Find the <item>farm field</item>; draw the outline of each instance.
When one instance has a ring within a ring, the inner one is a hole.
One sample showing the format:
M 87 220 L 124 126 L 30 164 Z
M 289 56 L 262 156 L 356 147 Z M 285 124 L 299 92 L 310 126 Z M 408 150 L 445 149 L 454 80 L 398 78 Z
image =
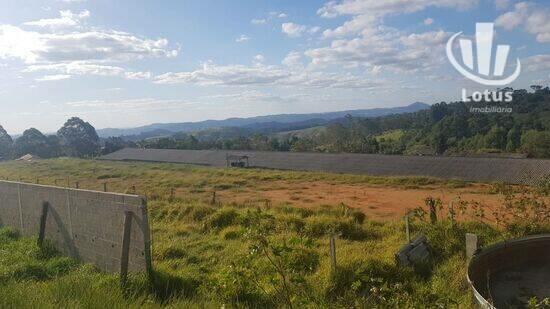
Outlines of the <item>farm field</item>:
M 343 307 L 472 307 L 473 303 L 465 278 L 464 237 L 466 232 L 477 233 L 485 245 L 510 237 L 550 231 L 550 222 L 536 222 L 537 215 L 528 207 L 536 202 L 548 213 L 548 197 L 534 188 L 512 187 L 496 184 L 480 184 L 415 177 L 378 177 L 253 169 L 222 169 L 169 164 L 116 162 L 68 159 L 0 163 L 0 179 L 21 180 L 27 182 L 76 187 L 103 191 L 105 183 L 109 191 L 147 195 L 153 239 L 153 262 L 156 273 L 154 284 L 148 285 L 145 278 L 135 275 L 124 289 L 119 288 L 118 276 L 99 272 L 89 265 L 82 265 L 51 250 L 39 250 L 32 239 L 19 237 L 16 232 L 5 228 L 0 229 L 0 307 L 90 308 L 109 307 L 147 307 L 218 308 L 223 307 Z M 393 255 L 406 241 L 402 216 L 410 210 L 424 207 L 427 197 L 441 205 L 438 223 L 429 223 L 419 210 L 412 222 L 412 234 L 426 234 L 434 253 L 432 263 L 420 271 L 396 267 Z M 522 220 L 501 221 L 499 228 L 492 223 L 505 204 L 511 215 L 517 205 L 524 205 Z M 329 253 L 329 237 L 337 233 L 337 269 L 332 272 Z M 454 206 L 452 213 L 457 220 L 448 219 L 451 200 Z

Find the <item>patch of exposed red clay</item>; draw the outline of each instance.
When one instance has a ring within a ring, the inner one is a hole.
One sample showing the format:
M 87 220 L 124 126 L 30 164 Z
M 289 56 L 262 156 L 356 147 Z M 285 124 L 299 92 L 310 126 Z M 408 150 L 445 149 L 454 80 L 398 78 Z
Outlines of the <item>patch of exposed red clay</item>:
M 417 189 L 412 189 L 400 187 L 389 187 L 355 184 L 333 184 L 322 182 L 311 182 L 300 184 L 285 182 L 274 182 L 268 185 L 261 184 L 252 189 L 247 189 L 239 191 L 223 191 L 218 193 L 219 198 L 225 202 L 233 202 L 244 203 L 253 201 L 270 200 L 272 205 L 287 204 L 299 207 L 316 207 L 322 205 L 332 205 L 336 206 L 342 203 L 350 207 L 362 210 L 369 218 L 390 220 L 400 218 L 410 210 L 424 205 L 424 199 L 427 197 L 440 198 L 445 206 L 458 198 L 467 201 L 477 201 L 483 205 L 488 215 L 492 212 L 490 210 L 503 203 L 503 198 L 500 194 L 488 194 L 489 186 L 481 184 L 474 184 L 464 188 L 451 188 L 425 187 Z

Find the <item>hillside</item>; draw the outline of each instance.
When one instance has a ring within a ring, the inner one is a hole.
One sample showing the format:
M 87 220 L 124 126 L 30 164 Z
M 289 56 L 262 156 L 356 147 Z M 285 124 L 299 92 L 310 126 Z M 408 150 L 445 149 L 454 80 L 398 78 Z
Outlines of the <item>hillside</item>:
M 292 128 L 291 124 L 279 126 L 276 130 L 256 130 L 251 126 L 247 132 L 240 132 L 226 138 L 220 134 L 213 136 L 206 132 L 196 132 L 179 135 L 175 138 L 168 138 L 139 143 L 144 148 L 204 149 L 279 151 L 318 152 L 333 152 L 389 154 L 425 155 L 500 156 L 550 158 L 550 89 L 533 85 L 533 91 L 505 89 L 513 92 L 513 100 L 507 104 L 485 102 L 473 103 L 457 102 L 433 104 L 430 108 L 408 113 L 394 114 L 376 117 L 361 117 L 350 115 L 328 121 L 324 124 L 302 128 Z M 478 112 L 475 108 L 503 108 L 510 109 L 506 112 Z
M 350 115 L 357 117 L 375 117 L 393 114 L 407 113 L 429 108 L 425 103 L 416 102 L 407 106 L 391 108 L 382 108 L 351 110 L 322 113 L 296 114 L 285 114 L 261 116 L 246 118 L 231 118 L 223 120 L 209 120 L 197 122 L 171 123 L 160 123 L 134 128 L 121 129 L 115 128 L 109 128 L 97 130 L 98 135 L 102 137 L 119 136 L 145 135 L 153 136 L 149 133 L 154 132 L 155 136 L 162 136 L 171 133 L 200 131 L 213 128 L 232 127 L 262 128 L 269 127 L 269 123 L 279 126 L 285 124 L 305 122 L 315 120 L 318 122 L 324 121 L 324 122 L 344 117 Z

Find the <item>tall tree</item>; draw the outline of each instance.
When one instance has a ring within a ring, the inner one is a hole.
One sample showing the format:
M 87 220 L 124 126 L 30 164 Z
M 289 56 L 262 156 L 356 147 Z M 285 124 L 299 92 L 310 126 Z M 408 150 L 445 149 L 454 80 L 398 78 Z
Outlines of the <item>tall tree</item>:
M 44 135 L 38 130 L 34 128 L 27 129 L 29 130 L 24 131 L 23 135 L 16 139 L 13 146 L 13 150 L 16 157 L 22 156 L 26 154 L 31 154 L 36 155 L 43 158 L 49 158 L 55 155 L 54 151 L 51 147 L 48 138 Z
M 11 137 L 1 125 L 0 126 L 0 160 L 7 159 L 11 157 L 12 148 L 13 144 L 13 141 Z
M 99 149 L 99 138 L 94 127 L 88 123 L 77 117 L 73 117 L 66 122 L 63 127 L 58 130 L 57 134 L 60 140 L 61 145 L 63 148 L 66 155 L 80 157 L 93 155 L 98 153 Z

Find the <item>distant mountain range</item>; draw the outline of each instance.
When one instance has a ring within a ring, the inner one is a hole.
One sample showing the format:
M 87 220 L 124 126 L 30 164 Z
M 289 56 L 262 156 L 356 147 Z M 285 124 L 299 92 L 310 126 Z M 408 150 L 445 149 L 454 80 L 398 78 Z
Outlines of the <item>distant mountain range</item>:
M 231 118 L 223 120 L 209 120 L 197 122 L 193 122 L 154 124 L 133 128 L 117 129 L 119 128 L 108 128 L 96 130 L 100 137 L 123 136 L 131 136 L 143 138 L 174 135 L 174 133 L 187 132 L 193 132 L 210 129 L 230 127 L 245 128 L 250 130 L 267 131 L 271 131 L 275 132 L 279 131 L 301 129 L 322 125 L 327 122 L 336 119 L 343 118 L 348 115 L 356 117 L 376 117 L 397 114 L 415 112 L 421 110 L 428 109 L 430 105 L 420 102 L 416 102 L 404 107 L 385 108 L 363 109 L 321 113 L 299 114 L 284 114 L 261 116 L 245 118 Z

